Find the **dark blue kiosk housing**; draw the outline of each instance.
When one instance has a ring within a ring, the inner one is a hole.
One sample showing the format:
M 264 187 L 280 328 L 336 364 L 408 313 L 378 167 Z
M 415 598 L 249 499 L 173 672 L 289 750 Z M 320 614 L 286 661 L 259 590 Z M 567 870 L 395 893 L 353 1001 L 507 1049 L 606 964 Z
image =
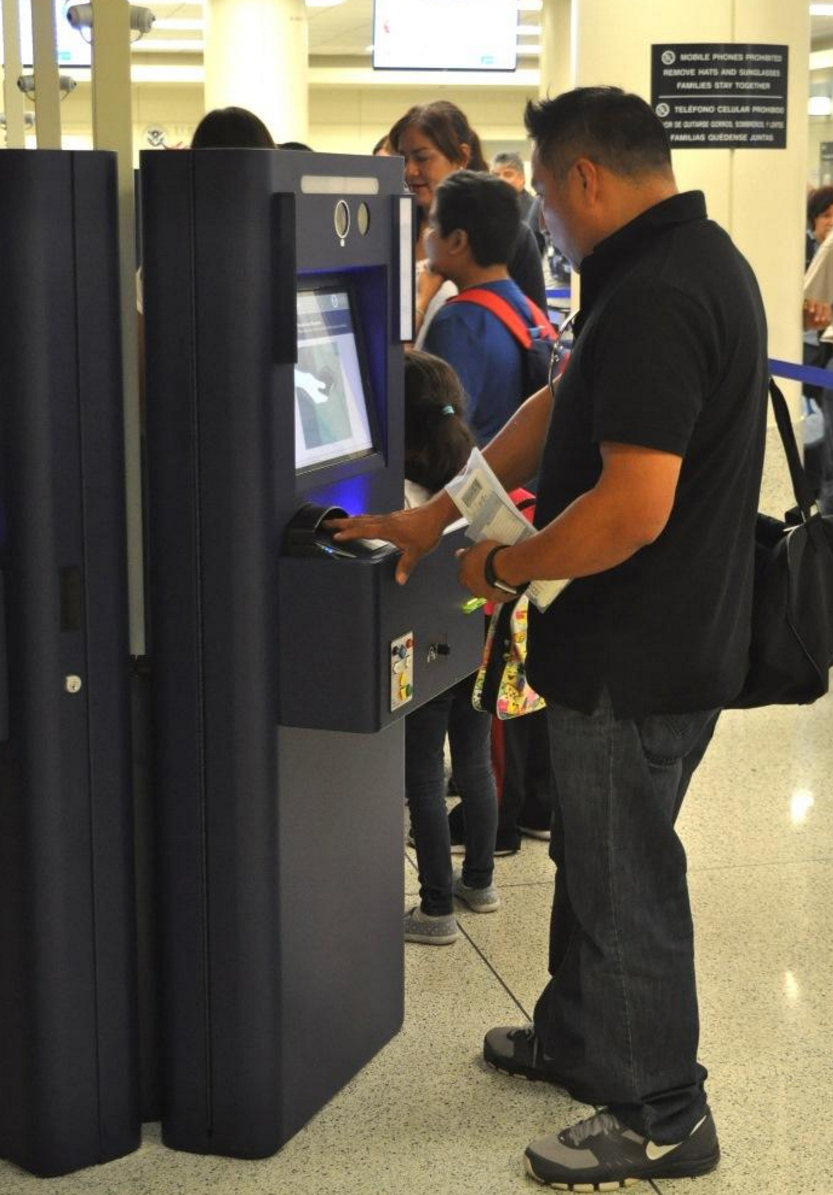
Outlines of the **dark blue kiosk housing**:
M 453 558 L 461 533 L 451 533 L 404 588 L 394 582 L 395 555 L 390 548 L 335 546 L 320 526 L 321 507 L 350 511 L 399 509 L 403 498 L 403 342 L 412 337 L 413 209 L 398 160 L 251 150 L 207 150 L 142 156 L 149 488 L 150 654 L 155 696 L 155 781 L 160 849 L 164 1140 L 176 1148 L 248 1157 L 273 1153 L 399 1030 L 403 1015 L 403 714 L 476 669 L 483 642 L 482 616 L 467 614 Z
M 116 178 L 114 154 L 7 150 L 0 154 L 0 735 L 0 1155 L 39 1175 L 50 1176 L 118 1157 L 138 1147 L 140 1135 L 130 732 Z

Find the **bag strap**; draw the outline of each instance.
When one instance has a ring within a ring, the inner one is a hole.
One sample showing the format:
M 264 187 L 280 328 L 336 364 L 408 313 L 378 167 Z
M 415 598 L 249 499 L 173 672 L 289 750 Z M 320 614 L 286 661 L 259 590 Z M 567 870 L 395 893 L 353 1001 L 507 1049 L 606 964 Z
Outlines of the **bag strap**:
M 514 306 L 500 295 L 484 288 L 473 287 L 451 298 L 447 302 L 468 302 L 485 308 L 498 318 L 525 350 L 529 350 L 533 339 L 530 326 L 523 320 Z M 528 305 L 533 327 L 540 333 L 536 339 L 547 340 L 557 340 L 557 334 L 548 319 L 533 302 L 524 296 Z
M 778 429 L 788 464 L 793 489 L 797 506 L 805 523 L 813 516 L 816 500 L 802 464 L 787 404 L 782 392 L 771 376 L 769 382 L 769 394 L 772 404 Z

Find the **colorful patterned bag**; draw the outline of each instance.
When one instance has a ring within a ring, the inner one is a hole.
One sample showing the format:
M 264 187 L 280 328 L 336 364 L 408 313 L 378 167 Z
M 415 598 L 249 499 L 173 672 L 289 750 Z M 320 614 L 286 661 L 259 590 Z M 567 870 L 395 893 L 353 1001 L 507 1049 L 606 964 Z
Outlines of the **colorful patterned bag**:
M 531 688 L 526 679 L 526 663 L 528 619 L 528 598 L 523 594 L 513 603 L 505 603 L 496 608 L 491 617 L 480 668 L 475 682 L 472 700 L 475 708 L 503 720 L 538 711 L 545 706 L 544 699 Z

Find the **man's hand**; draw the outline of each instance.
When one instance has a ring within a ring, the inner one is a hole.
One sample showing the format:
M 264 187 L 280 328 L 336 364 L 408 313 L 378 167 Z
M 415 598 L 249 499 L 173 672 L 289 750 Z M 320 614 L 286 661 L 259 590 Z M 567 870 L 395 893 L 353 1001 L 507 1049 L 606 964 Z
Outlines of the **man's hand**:
M 474 595 L 488 600 L 496 604 L 516 600 L 513 596 L 499 589 L 493 588 L 486 583 L 484 573 L 485 560 L 490 550 L 498 545 L 497 541 L 481 541 L 470 548 L 459 549 L 456 554 L 459 564 L 459 579 L 462 585 Z
M 386 540 L 403 551 L 396 570 L 396 579 L 399 584 L 404 584 L 422 557 L 434 549 L 439 541 L 444 527 L 449 520 L 443 517 L 442 508 L 429 504 L 423 506 L 386 515 L 365 515 L 326 520 L 325 527 L 333 532 L 335 541 L 348 541 L 362 538 Z

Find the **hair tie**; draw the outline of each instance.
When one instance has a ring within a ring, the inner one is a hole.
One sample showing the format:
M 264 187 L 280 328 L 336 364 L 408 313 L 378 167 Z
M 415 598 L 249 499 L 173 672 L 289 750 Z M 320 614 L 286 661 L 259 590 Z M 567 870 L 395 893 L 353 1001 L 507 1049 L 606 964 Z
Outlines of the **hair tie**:
M 450 405 L 446 405 L 442 407 L 441 412 L 442 415 L 454 415 L 455 413 L 454 408 Z

